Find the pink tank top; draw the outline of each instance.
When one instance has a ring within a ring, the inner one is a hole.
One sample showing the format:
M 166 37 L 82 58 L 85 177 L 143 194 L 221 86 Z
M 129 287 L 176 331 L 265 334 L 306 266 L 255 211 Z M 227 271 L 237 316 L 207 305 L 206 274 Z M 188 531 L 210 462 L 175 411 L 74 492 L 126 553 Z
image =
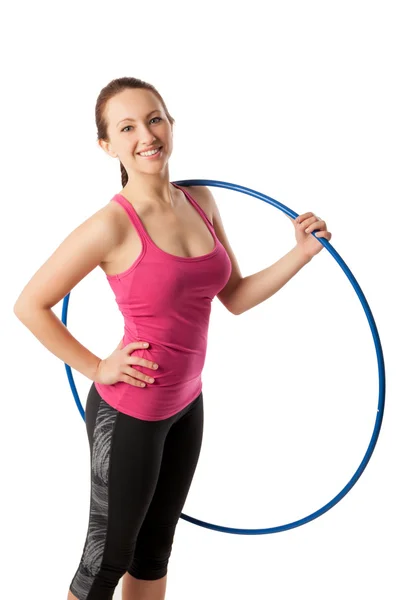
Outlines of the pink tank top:
M 230 277 L 232 266 L 228 254 L 216 235 L 212 224 L 199 204 L 180 186 L 172 184 L 182 190 L 191 204 L 200 214 L 213 236 L 215 245 L 210 253 L 194 257 L 181 257 L 163 251 L 153 242 L 132 205 L 122 194 L 116 194 L 111 200 L 119 203 L 126 211 L 142 242 L 142 248 L 139 256 L 127 270 L 117 275 L 106 275 L 124 319 L 123 347 L 134 341 L 147 341 L 151 345 L 147 348 L 133 350 L 132 354 L 151 360 L 159 365 L 157 371 L 140 365 L 131 365 L 143 373 L 155 378 L 155 383 L 149 383 L 143 388 L 120 381 L 114 384 L 94 384 L 101 397 L 110 405 L 122 413 L 144 420 L 153 421 L 165 419 L 179 412 L 194 400 L 202 390 L 201 374 L 205 362 L 210 312 L 212 299 L 224 288 Z

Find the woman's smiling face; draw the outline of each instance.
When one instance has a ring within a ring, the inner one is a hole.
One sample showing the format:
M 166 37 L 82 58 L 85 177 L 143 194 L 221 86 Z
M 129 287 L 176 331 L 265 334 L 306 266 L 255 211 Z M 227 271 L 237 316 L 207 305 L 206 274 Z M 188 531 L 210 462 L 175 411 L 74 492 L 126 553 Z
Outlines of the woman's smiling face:
M 111 156 L 118 157 L 128 173 L 136 171 L 158 172 L 164 168 L 172 152 L 173 146 L 173 133 L 172 126 L 167 117 L 160 101 L 150 90 L 142 89 L 126 89 L 109 100 L 106 111 L 106 118 L 108 122 L 109 143 L 104 140 L 99 141 L 102 148 Z M 161 146 L 161 150 L 156 156 L 147 158 L 139 155 L 139 153 L 149 148 L 157 148 Z

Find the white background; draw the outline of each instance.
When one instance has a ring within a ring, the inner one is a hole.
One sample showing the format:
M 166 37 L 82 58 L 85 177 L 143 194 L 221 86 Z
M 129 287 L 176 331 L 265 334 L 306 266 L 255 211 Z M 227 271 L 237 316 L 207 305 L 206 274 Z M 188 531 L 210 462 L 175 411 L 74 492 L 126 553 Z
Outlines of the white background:
M 3 590 L 4 598 L 65 599 L 83 549 L 89 511 L 89 448 L 84 423 L 73 400 L 63 363 L 46 349 L 15 316 L 12 308 L 22 288 L 72 230 L 108 202 L 121 187 L 119 164 L 97 147 L 94 108 L 99 90 L 115 77 L 134 76 L 156 86 L 176 122 L 169 180 L 212 179 L 239 184 L 267 194 L 298 213 L 312 211 L 326 220 L 334 247 L 352 271 L 367 299 L 378 327 L 385 359 L 387 382 L 386 409 L 376 449 L 361 478 L 343 500 L 319 518 L 303 526 L 273 535 L 231 535 L 179 521 L 169 567 L 166 600 L 232 599 L 317 600 L 398 599 L 399 413 L 398 223 L 399 217 L 399 25 L 395 2 L 346 2 L 271 2 L 131 3 L 21 3 L 1 8 L 2 104 L 1 251 L 2 427 L 1 431 Z M 213 301 L 203 385 L 205 424 L 202 453 L 183 513 L 204 521 L 234 528 L 262 529 L 292 522 L 320 509 L 343 489 L 362 461 L 372 435 L 378 404 L 377 356 L 368 322 L 353 287 L 325 248 L 273 297 L 240 316 L 231 315 L 217 299 Z M 282 211 L 242 193 L 211 187 L 243 276 L 251 275 L 275 262 L 295 245 L 294 228 Z M 123 322 L 102 269 L 96 268 L 71 293 L 67 324 L 72 334 L 98 356 L 107 357 L 121 338 Z M 92 381 L 73 372 L 83 407 Z M 62 301 L 52 309 L 61 318 Z M 121 581 L 113 597 L 121 599 Z

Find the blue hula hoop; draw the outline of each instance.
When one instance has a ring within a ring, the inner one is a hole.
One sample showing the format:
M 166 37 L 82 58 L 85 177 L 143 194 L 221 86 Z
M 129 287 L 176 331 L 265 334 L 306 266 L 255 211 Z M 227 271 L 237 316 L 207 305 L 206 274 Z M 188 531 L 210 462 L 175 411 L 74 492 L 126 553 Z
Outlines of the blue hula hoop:
M 247 535 L 256 535 L 277 533 L 301 526 L 321 516 L 338 503 L 352 488 L 358 480 L 368 464 L 376 445 L 380 431 L 384 412 L 385 398 L 385 372 L 383 354 L 379 336 L 375 322 L 367 301 L 357 281 L 343 260 L 326 239 L 316 237 L 313 231 L 314 236 L 324 246 L 337 262 L 342 269 L 352 285 L 364 309 L 372 334 L 377 355 L 379 382 L 379 392 L 377 414 L 371 439 L 366 452 L 358 468 L 350 480 L 340 492 L 329 502 L 320 509 L 305 517 L 296 521 L 279 526 L 260 529 L 239 529 L 211 524 L 181 513 L 180 518 L 197 525 L 218 531 L 228 533 Z M 259 199 L 272 205 L 294 219 L 298 216 L 294 211 L 270 197 L 246 187 L 221 181 L 195 179 L 176 181 L 177 185 L 186 186 L 210 186 L 219 187 L 241 192 Z M 77 392 L 70 366 L 64 362 L 70 386 L 78 408 L 85 422 L 85 414 Z M 63 299 L 62 316 L 62 321 L 67 327 L 67 313 L 70 293 Z

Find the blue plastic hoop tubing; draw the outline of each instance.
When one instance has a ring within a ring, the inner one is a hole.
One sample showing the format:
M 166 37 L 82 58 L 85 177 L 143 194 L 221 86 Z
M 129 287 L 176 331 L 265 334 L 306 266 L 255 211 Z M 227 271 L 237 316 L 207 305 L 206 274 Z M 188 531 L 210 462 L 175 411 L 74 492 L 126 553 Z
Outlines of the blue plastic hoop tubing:
M 358 283 L 348 267 L 329 242 L 323 238 L 319 238 L 312 232 L 314 236 L 324 246 L 337 262 L 342 269 L 352 285 L 358 297 L 365 312 L 372 334 L 376 350 L 379 380 L 379 393 L 376 419 L 371 439 L 364 457 L 356 471 L 350 480 L 345 486 L 333 499 L 320 509 L 305 517 L 293 522 L 278 526 L 261 529 L 241 529 L 226 527 L 208 523 L 181 513 L 181 518 L 196 525 L 226 533 L 249 535 L 256 535 L 277 533 L 301 526 L 321 516 L 338 503 L 348 493 L 358 480 L 365 469 L 375 448 L 380 431 L 384 412 L 385 396 L 385 372 L 383 354 L 379 336 L 375 322 L 367 301 Z M 179 186 L 214 186 L 234 190 L 252 196 L 270 204 L 294 219 L 299 215 L 284 205 L 270 197 L 249 188 L 234 184 L 215 180 L 190 179 L 174 182 Z M 85 421 L 85 414 L 77 392 L 70 366 L 64 363 L 72 393 L 83 420 Z M 62 321 L 67 327 L 67 313 L 70 293 L 63 299 L 62 316 Z

